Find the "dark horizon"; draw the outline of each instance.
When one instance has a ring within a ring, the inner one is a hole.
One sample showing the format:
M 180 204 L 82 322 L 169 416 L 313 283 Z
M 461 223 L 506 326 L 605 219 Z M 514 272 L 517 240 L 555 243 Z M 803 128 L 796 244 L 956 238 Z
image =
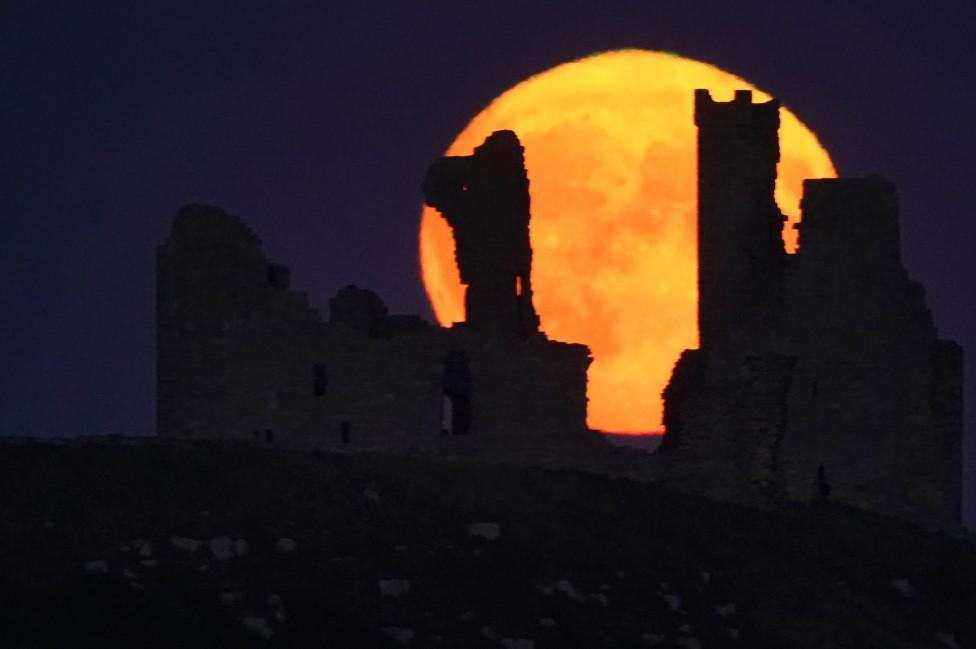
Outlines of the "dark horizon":
M 416 268 L 422 173 L 470 119 L 495 96 L 534 73 L 595 52 L 630 47 L 670 51 L 719 66 L 774 94 L 818 135 L 843 177 L 881 174 L 896 184 L 900 201 L 904 266 L 924 287 L 940 336 L 957 341 L 966 349 L 964 521 L 976 525 L 976 311 L 972 298 L 974 226 L 969 188 L 976 137 L 967 118 L 976 112 L 976 93 L 966 73 L 976 62 L 968 41 L 973 9 L 930 2 L 923 10 L 821 2 L 816 9 L 770 9 L 768 2 L 739 5 L 625 2 L 611 9 L 573 3 L 554 11 L 503 4 L 487 9 L 439 4 L 416 8 L 394 3 L 332 7 L 300 2 L 283 9 L 251 3 L 230 13 L 206 2 L 175 8 L 153 2 L 92 12 L 14 2 L 1 12 L 4 139 L 2 190 L 7 253 L 0 258 L 6 309 L 2 380 L 3 435 L 60 436 L 122 432 L 139 435 L 154 433 L 155 357 L 153 259 L 179 205 L 196 202 L 218 205 L 243 218 L 263 240 L 270 257 L 291 267 L 293 284 L 321 308 L 340 286 L 352 284 L 376 290 L 393 312 L 417 314 L 434 321 Z

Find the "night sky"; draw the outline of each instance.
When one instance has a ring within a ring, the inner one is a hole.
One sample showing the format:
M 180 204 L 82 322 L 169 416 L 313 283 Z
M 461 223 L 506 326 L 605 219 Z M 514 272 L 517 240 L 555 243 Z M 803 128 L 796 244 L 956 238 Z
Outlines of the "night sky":
M 0 435 L 54 436 L 102 433 L 152 434 L 155 423 L 154 255 L 181 203 L 214 203 L 242 217 L 260 236 L 270 257 L 292 268 L 292 284 L 322 307 L 340 286 L 353 283 L 377 290 L 393 311 L 432 316 L 419 280 L 416 239 L 423 173 L 468 121 L 496 95 L 536 72 L 594 52 L 627 47 L 665 50 L 718 65 L 776 96 L 819 136 L 843 176 L 883 174 L 899 189 L 904 260 L 911 275 L 925 286 L 938 331 L 966 347 L 967 521 L 976 527 L 976 313 L 973 300 L 976 265 L 972 156 L 976 148 L 976 51 L 973 46 L 974 9 L 959 9 L 969 3 L 912 3 L 912 9 L 893 9 L 893 3 L 818 2 L 803 10 L 790 3 L 629 2 L 489 3 L 225 3 L 106 2 L 102 3 L 7 2 L 0 7 L 0 216 L 2 220 L 0 374 Z

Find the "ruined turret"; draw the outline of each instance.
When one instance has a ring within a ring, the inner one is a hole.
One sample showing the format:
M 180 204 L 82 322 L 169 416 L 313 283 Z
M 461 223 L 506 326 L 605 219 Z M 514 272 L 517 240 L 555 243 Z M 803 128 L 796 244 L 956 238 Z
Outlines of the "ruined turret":
M 776 295 L 785 259 L 782 232 L 784 217 L 774 201 L 778 147 L 779 105 L 776 100 L 754 105 L 750 90 L 736 91 L 732 102 L 715 102 L 707 90 L 695 90 L 695 123 L 698 128 L 698 202 L 699 326 L 701 350 L 709 357 L 724 355 L 730 349 L 752 346 L 742 338 L 746 331 L 767 329 L 774 324 Z
M 466 286 L 465 303 L 466 322 L 484 332 L 525 337 L 538 331 L 539 321 L 532 302 L 531 277 L 531 249 L 529 237 L 529 192 L 522 147 L 513 131 L 504 130 L 492 133 L 470 156 L 444 157 L 433 163 L 427 173 L 424 184 L 425 202 L 441 212 L 453 230 L 456 248 L 456 258 L 462 282 Z
M 959 524 L 961 483 L 962 349 L 953 342 L 939 339 L 921 286 L 910 278 L 901 261 L 896 190 L 891 183 L 880 177 L 805 180 L 798 253 L 787 258 L 781 236 L 783 218 L 773 198 L 778 156 L 778 103 L 752 104 L 750 92 L 737 91 L 733 102 L 715 103 L 706 90 L 695 92 L 695 120 L 698 127 L 699 348 L 682 352 L 664 394 L 666 434 L 660 448 L 674 484 L 716 497 L 769 504 L 783 501 L 831 501 L 896 516 L 925 525 L 951 527 Z

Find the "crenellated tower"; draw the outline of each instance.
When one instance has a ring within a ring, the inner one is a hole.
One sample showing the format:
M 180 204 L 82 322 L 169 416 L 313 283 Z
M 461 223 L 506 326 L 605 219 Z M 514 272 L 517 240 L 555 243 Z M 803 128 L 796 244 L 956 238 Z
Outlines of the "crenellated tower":
M 731 102 L 715 102 L 707 90 L 695 90 L 695 123 L 698 128 L 698 203 L 699 327 L 701 349 L 709 357 L 749 345 L 741 340 L 744 331 L 769 328 L 775 315 L 767 306 L 776 299 L 786 258 L 781 234 L 784 218 L 774 200 L 778 147 L 779 105 L 775 100 L 753 104 L 751 90 L 738 90 Z
M 666 435 L 660 448 L 674 484 L 722 499 L 767 503 L 830 500 L 936 527 L 959 525 L 961 484 L 962 350 L 957 344 L 939 338 L 921 286 L 911 280 L 901 261 L 896 190 L 882 177 L 804 180 L 799 250 L 787 258 L 781 236 L 783 217 L 774 200 L 778 146 L 778 103 L 753 104 L 749 91 L 737 91 L 732 102 L 715 103 L 705 89 L 695 92 L 695 120 L 698 127 L 699 349 L 683 351 L 664 394 Z

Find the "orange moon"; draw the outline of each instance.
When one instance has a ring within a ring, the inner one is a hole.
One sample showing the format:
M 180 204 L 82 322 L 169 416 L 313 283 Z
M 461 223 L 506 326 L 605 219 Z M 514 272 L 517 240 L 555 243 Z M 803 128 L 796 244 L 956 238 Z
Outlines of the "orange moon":
M 595 55 L 546 70 L 505 91 L 473 118 L 444 154 L 469 155 L 493 130 L 512 129 L 524 145 L 531 200 L 530 238 L 533 251 L 532 284 L 542 329 L 551 339 L 588 344 L 594 357 L 588 376 L 588 426 L 598 430 L 622 433 L 648 433 L 662 430 L 662 393 L 681 350 L 697 347 L 696 130 L 693 121 L 693 90 L 706 87 L 717 101 L 730 101 L 735 89 L 752 89 L 754 101 L 767 101 L 771 96 L 744 80 L 709 64 L 662 52 L 624 49 Z M 794 251 L 803 179 L 837 176 L 830 157 L 813 133 L 787 108 L 781 109 L 780 156 L 775 198 L 789 220 L 783 230 L 786 250 Z M 427 207 L 422 210 L 419 238 L 421 275 L 438 322 L 447 325 L 464 319 L 463 290 L 455 263 L 452 231 L 437 211 Z

